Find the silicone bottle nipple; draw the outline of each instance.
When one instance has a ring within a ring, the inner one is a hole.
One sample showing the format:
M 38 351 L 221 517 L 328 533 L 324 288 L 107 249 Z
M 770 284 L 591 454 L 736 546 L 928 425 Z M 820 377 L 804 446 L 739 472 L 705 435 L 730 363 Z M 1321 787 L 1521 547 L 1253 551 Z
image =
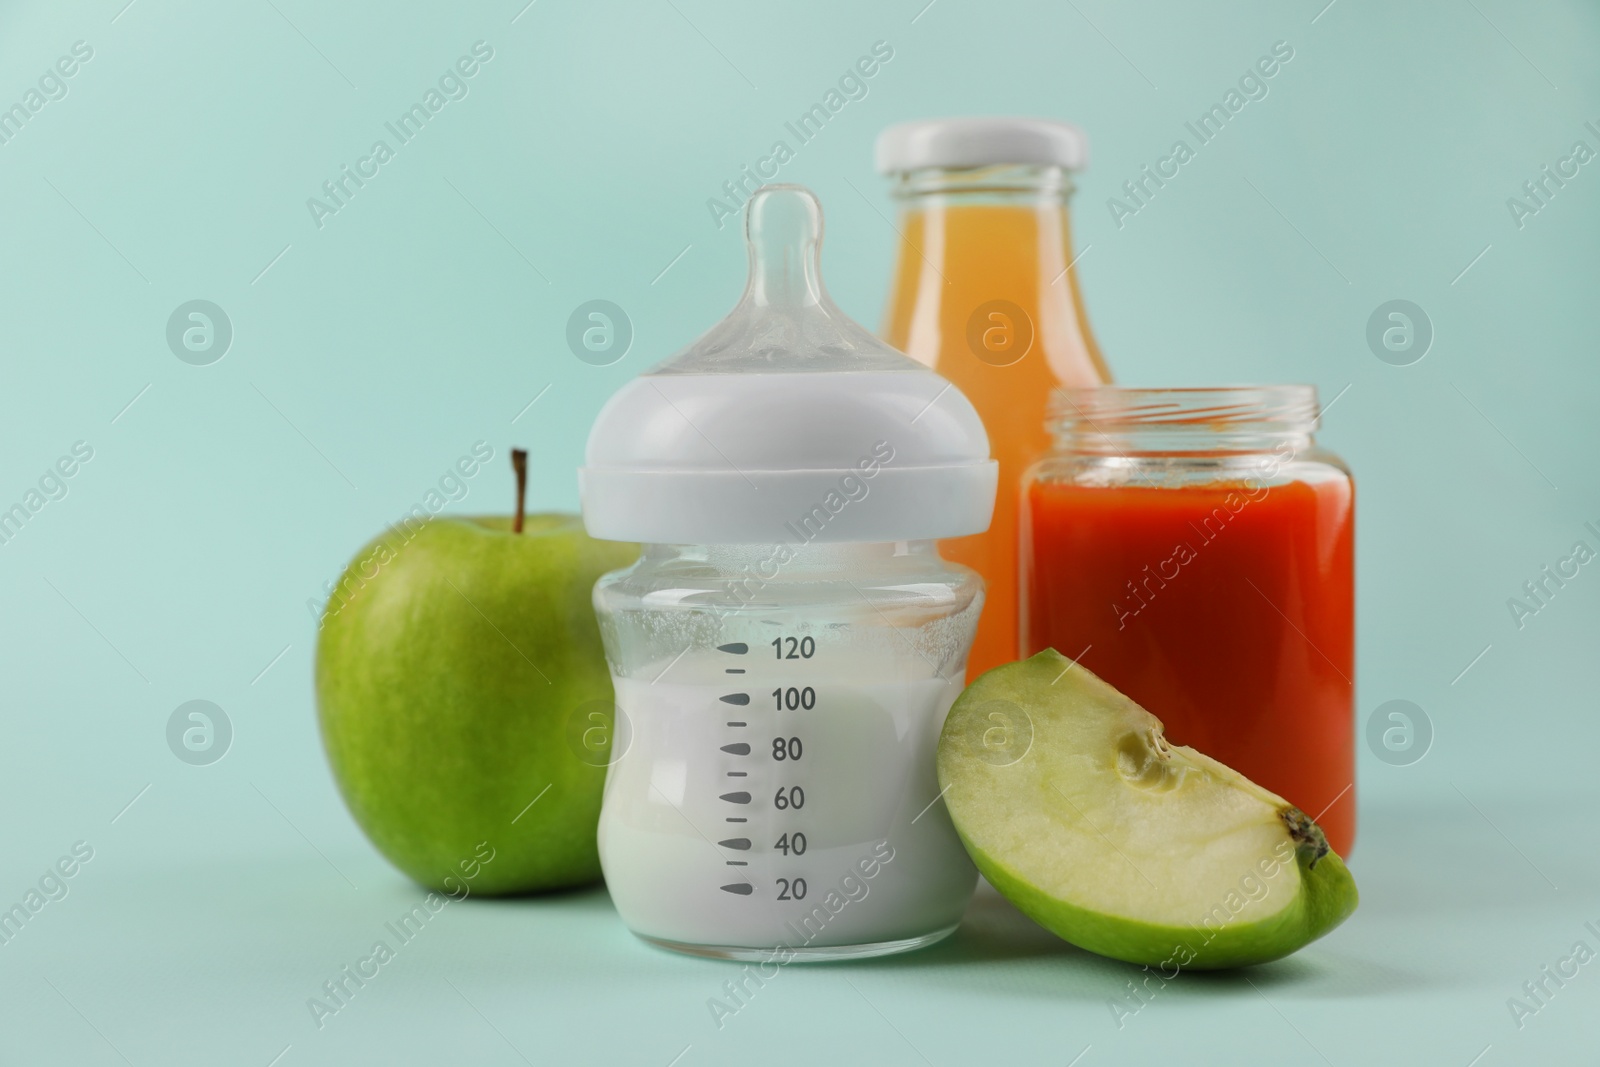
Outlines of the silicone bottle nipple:
M 748 203 L 745 231 L 750 271 L 748 287 L 742 305 L 797 308 L 824 304 L 827 300 L 821 281 L 820 254 L 822 223 L 820 203 L 807 188 L 796 185 L 771 185 L 760 188 Z

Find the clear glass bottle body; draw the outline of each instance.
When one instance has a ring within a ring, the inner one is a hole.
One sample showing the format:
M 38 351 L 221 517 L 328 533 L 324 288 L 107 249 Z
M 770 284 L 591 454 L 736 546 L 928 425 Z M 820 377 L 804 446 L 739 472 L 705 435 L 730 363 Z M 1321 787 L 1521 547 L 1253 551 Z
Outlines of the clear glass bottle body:
M 1215 389 L 1064 389 L 1054 405 L 1055 448 L 1029 471 L 1022 486 L 1022 640 L 1028 655 L 1050 646 L 1076 659 L 1162 719 L 1170 740 L 1198 748 L 1295 804 L 1320 823 L 1335 851 L 1345 856 L 1354 839 L 1354 484 L 1348 468 L 1313 439 L 1319 416 L 1315 390 L 1307 385 Z
M 1073 263 L 1069 200 L 1073 188 L 1068 171 L 1056 166 L 999 165 L 967 168 L 926 168 L 897 174 L 893 194 L 900 207 L 898 230 L 902 234 L 882 337 L 950 380 L 973 402 L 988 429 L 991 453 L 1000 465 L 994 520 L 985 532 L 941 542 L 941 551 L 950 559 L 975 568 L 986 580 L 989 600 L 969 665 L 969 678 L 1019 656 L 1017 587 L 1018 488 L 1023 471 L 1051 446 L 1044 419 L 1049 396 L 1057 387 L 1098 385 L 1111 379 L 1089 326 Z
M 937 796 L 934 748 L 948 708 L 961 690 L 966 658 L 983 599 L 981 578 L 941 559 L 930 541 L 889 544 L 776 546 L 647 546 L 636 565 L 602 578 L 593 596 L 614 681 L 619 717 L 599 829 L 601 859 L 610 893 L 624 921 L 641 937 L 672 949 L 735 959 L 828 959 L 903 951 L 934 941 L 955 929 L 977 876 Z

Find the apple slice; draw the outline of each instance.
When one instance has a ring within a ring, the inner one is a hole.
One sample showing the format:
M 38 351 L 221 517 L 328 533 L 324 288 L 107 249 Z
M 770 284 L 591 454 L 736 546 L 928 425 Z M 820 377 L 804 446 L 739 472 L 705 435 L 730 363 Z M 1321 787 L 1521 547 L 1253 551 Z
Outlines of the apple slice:
M 1160 720 L 1071 660 L 1049 650 L 982 675 L 957 699 L 944 726 L 938 750 L 938 776 L 951 817 L 976 865 L 996 888 L 1033 920 L 1080 948 L 1124 961 L 1173 969 L 1211 969 L 1260 963 L 1283 957 L 1333 929 L 1356 908 L 1358 896 L 1353 879 L 1311 818 L 1281 798 L 1196 750 L 1167 744 Z

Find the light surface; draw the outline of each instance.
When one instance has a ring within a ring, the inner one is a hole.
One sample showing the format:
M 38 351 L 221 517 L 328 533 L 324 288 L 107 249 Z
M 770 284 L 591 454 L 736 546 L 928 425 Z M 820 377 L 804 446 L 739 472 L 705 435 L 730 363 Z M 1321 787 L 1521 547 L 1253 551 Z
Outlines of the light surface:
M 1416 1063 L 1479 1064 L 1557 1062 L 1588 1043 L 1600 994 L 1600 961 L 1592 962 L 1518 1033 L 1504 1003 L 1581 939 L 1600 948 L 1581 920 L 1600 921 L 1595 850 L 1569 847 L 1587 831 L 1578 805 L 1497 807 L 1497 821 L 1560 887 L 1553 888 L 1465 802 L 1370 809 L 1365 841 L 1351 866 L 1364 891 L 1362 907 L 1346 924 L 1293 958 L 1243 972 L 1180 976 L 1136 1011 L 1125 986 L 1148 972 L 1079 952 L 1045 933 L 985 887 L 951 940 L 917 954 L 865 963 L 784 967 L 718 1028 L 710 1006 L 740 967 L 651 949 L 624 930 L 602 888 L 548 899 L 449 904 L 319 1031 L 305 1002 L 380 939 L 399 944 L 385 927 L 423 895 L 363 848 L 324 846 L 330 865 L 280 820 L 247 857 L 221 856 L 160 865 L 143 857 L 206 791 L 181 786 L 148 796 L 112 827 L 98 819 L 96 857 L 0 956 L 0 995 L 8 1006 L 0 1059 L 98 1065 L 165 1065 L 235 1063 L 286 1067 L 357 1062 L 626 1063 L 683 1067 L 852 1061 L 883 1064 L 1070 1063 L 1240 1062 L 1355 1065 Z

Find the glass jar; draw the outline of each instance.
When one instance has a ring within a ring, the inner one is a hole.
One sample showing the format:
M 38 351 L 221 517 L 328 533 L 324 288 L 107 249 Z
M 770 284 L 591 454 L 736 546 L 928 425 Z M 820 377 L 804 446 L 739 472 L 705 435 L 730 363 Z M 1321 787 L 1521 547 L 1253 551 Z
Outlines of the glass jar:
M 982 604 L 982 579 L 941 559 L 931 541 L 878 544 L 647 546 L 636 565 L 602 578 L 593 596 L 616 691 L 618 749 L 608 773 L 599 832 L 601 861 L 614 904 L 633 932 L 664 947 L 733 959 L 832 959 L 910 950 L 953 931 L 975 886 L 976 873 L 938 798 L 934 749 L 948 709 L 961 690 L 967 652 Z
M 1353 693 L 1354 661 L 1353 575 L 1354 485 L 1348 468 L 1314 441 L 1320 413 L 1314 386 L 1275 386 L 1177 389 L 1098 388 L 1061 390 L 1052 401 L 1053 449 L 1027 473 L 1022 489 L 1022 629 L 1026 654 L 1052 647 L 1075 659 L 1163 720 L 1170 740 L 1202 750 L 1313 815 L 1338 853 L 1347 855 L 1355 830 Z

